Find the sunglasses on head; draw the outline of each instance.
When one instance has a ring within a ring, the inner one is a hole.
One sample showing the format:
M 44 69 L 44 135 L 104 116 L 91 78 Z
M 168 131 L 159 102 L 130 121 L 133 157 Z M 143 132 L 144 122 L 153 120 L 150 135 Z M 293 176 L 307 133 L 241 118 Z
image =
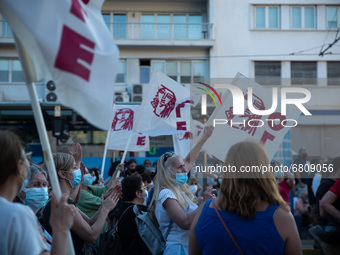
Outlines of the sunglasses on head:
M 171 151 L 169 151 L 165 153 L 164 156 L 163 165 L 167 160 L 168 158 L 172 157 L 175 153 Z

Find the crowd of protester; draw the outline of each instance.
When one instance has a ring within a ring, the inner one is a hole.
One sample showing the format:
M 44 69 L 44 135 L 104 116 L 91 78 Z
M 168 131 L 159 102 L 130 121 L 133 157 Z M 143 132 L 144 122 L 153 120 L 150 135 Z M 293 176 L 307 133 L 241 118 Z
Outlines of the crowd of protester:
M 176 254 L 302 254 L 301 240 L 306 232 L 314 240 L 315 248 L 321 248 L 324 254 L 340 254 L 339 238 L 340 226 L 340 156 L 330 161 L 325 158 L 315 159 L 308 163 L 307 148 L 301 148 L 293 163 L 297 165 L 316 164 L 333 166 L 333 172 L 317 174 L 306 171 L 295 175 L 290 172 L 281 172 L 253 173 L 242 176 L 232 173 L 225 173 L 207 176 L 207 182 L 205 186 L 190 172 L 204 144 L 212 134 L 213 128 L 209 126 L 204 129 L 200 140 L 196 143 L 185 159 L 173 152 L 166 152 L 154 164 L 147 158 L 141 166 L 132 158 L 122 163 L 123 151 L 113 162 L 109 171 L 109 178 L 104 180 L 98 168 L 87 168 L 82 161 L 82 146 L 78 143 L 73 144 L 68 153 L 57 152 L 52 155 L 62 195 L 59 203 L 54 196 L 50 186 L 46 164 L 39 165 L 31 161 L 25 144 L 17 135 L 10 131 L 0 131 L 0 225 L 2 232 L 0 236 L 0 254 L 67 254 L 67 232 L 70 230 L 76 254 L 100 254 L 102 242 L 100 237 L 114 227 L 118 232 L 124 253 L 134 255 L 152 254 L 139 234 L 136 222 L 135 205 L 141 212 L 149 212 L 155 224 L 160 230 L 167 243 L 163 255 Z M 218 163 L 239 167 L 245 165 L 270 165 L 267 154 L 263 146 L 256 142 L 246 141 L 235 144 L 229 149 L 226 161 Z M 336 231 L 326 240 L 320 237 L 318 230 L 325 226 L 332 226 Z M 273 165 L 281 165 L 277 160 Z

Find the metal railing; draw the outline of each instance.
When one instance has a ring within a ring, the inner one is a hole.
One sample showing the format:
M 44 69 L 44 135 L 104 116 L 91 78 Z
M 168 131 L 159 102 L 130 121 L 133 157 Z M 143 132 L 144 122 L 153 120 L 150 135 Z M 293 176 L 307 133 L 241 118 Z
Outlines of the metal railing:
M 137 23 L 113 23 L 111 22 L 106 24 L 111 34 L 116 39 L 144 39 L 167 40 L 197 40 L 212 39 L 212 32 L 213 24 L 209 23 Z M 0 23 L 0 37 L 13 37 L 12 31 L 7 21 L 1 18 Z
M 212 39 L 212 30 L 213 24 L 209 23 L 139 23 L 111 23 L 106 23 L 106 24 L 110 32 L 115 39 L 144 39 L 167 40 L 197 40 Z

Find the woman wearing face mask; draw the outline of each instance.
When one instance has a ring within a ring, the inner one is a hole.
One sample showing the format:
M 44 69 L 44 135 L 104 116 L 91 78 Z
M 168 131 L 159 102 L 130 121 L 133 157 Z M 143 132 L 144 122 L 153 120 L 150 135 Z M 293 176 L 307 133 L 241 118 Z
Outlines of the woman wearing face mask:
M 147 211 L 145 204 L 148 194 L 147 189 L 142 180 L 141 176 L 137 175 L 133 175 L 124 178 L 122 182 L 122 188 L 124 204 L 123 204 L 121 209 L 117 216 L 118 221 L 117 227 L 122 243 L 125 253 L 131 255 L 147 255 L 151 254 L 147 247 L 139 235 L 135 219 L 136 216 L 133 210 L 133 205 L 138 205 L 139 209 L 143 211 Z
M 120 195 L 121 187 L 117 185 L 116 187 L 108 190 L 103 197 L 102 202 L 100 207 L 94 216 L 90 218 L 83 213 L 71 203 L 73 202 L 69 200 L 69 203 L 73 206 L 75 213 L 75 220 L 71 230 L 73 242 L 76 254 L 95 254 L 95 250 L 93 244 L 99 236 L 104 226 L 106 218 L 109 212 L 115 207 Z M 72 192 L 81 182 L 81 170 L 76 167 L 75 160 L 72 155 L 64 153 L 55 153 L 53 156 L 62 194 L 70 196 Z M 47 204 L 44 213 L 43 225 L 47 231 L 50 231 L 49 224 L 49 204 Z
M 27 205 L 31 208 L 38 218 L 41 212 L 41 209 L 43 209 L 47 203 L 49 199 L 48 188 L 47 176 L 47 172 L 39 166 L 31 162 L 30 167 L 30 176 L 28 179 L 28 183 L 22 190 L 18 195 L 14 202 L 18 202 Z M 46 243 L 49 249 L 51 248 L 52 238 L 50 234 L 39 224 L 44 237 Z
M 30 177 L 27 185 L 23 188 L 18 197 L 20 198 L 21 202 L 31 207 L 32 210 L 37 214 L 40 210 L 40 209 L 44 208 L 48 200 L 49 200 L 48 189 L 47 175 L 46 171 L 39 166 L 31 162 L 30 167 Z
M 166 248 L 163 255 L 182 254 L 188 254 L 189 230 L 191 223 L 198 211 L 197 209 L 196 200 L 186 185 L 188 177 L 187 175 L 195 161 L 204 143 L 211 135 L 213 131 L 213 126 L 208 126 L 204 128 L 203 134 L 199 141 L 195 144 L 188 155 L 184 160 L 178 155 L 174 153 L 168 152 L 161 156 L 157 164 L 157 173 L 154 180 L 154 194 L 151 202 L 152 206 L 152 217 L 157 220 L 164 237 L 166 235 L 171 221 L 173 222 L 166 240 Z M 209 189 L 204 194 L 204 201 L 212 197 L 212 192 L 215 190 Z
M 8 131 L 0 131 L 0 225 L 0 254 L 6 255 L 25 254 L 31 255 L 44 254 L 50 254 L 46 245 L 40 234 L 37 219 L 33 212 L 28 206 L 17 203 L 12 203 L 13 200 L 28 180 L 29 172 L 29 163 L 23 150 L 18 136 Z M 73 224 L 74 216 L 74 212 L 71 206 L 66 203 L 66 196 L 63 196 L 59 203 L 52 197 L 51 224 L 53 231 L 53 241 L 51 249 L 51 254 L 66 254 L 67 250 L 66 241 L 67 243 L 68 231 Z M 26 192 L 27 201 L 30 201 L 29 197 L 34 197 L 30 191 Z M 30 179 L 28 188 L 32 183 Z
M 198 179 L 194 177 L 191 177 L 188 182 L 189 188 L 188 186 L 189 191 L 191 191 L 196 197 L 198 194 L 198 193 L 201 189 L 201 187 L 198 182 Z

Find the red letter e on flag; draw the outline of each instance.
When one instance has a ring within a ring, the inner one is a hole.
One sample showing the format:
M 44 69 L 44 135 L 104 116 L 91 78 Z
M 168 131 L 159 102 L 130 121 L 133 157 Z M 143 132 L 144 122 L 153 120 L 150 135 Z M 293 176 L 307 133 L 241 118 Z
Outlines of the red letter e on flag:
M 82 44 L 89 48 L 94 49 L 95 47 L 95 43 L 91 41 L 79 34 L 72 30 L 66 26 L 64 26 L 63 29 L 60 46 L 59 49 L 55 64 L 55 67 L 60 69 L 74 74 L 82 78 L 87 81 L 89 81 L 90 74 L 90 70 L 78 62 L 78 58 L 86 62 L 91 65 L 94 55 L 93 53 L 81 47 Z

